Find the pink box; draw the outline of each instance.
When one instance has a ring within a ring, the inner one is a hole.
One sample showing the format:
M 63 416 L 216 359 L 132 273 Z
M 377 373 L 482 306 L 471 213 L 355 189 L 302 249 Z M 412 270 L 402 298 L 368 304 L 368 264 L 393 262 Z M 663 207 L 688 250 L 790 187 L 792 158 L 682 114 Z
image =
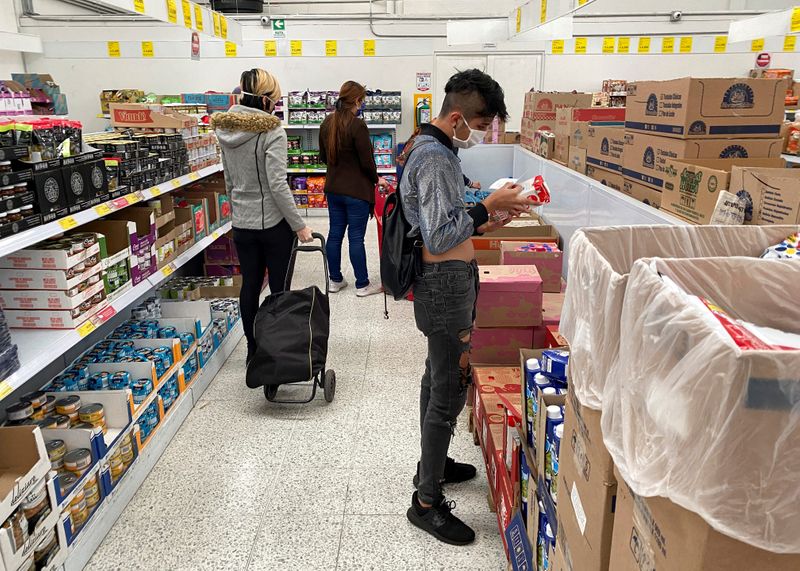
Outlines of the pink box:
M 559 325 L 565 296 L 563 292 L 559 293 L 547 293 L 543 295 L 542 314 L 542 320 L 543 330 L 546 326 L 553 325 Z
M 532 328 L 481 328 L 475 327 L 471 339 L 471 363 L 477 365 L 519 365 L 519 348 L 532 348 L 533 332 Z
M 501 243 L 501 265 L 535 265 L 542 280 L 542 292 L 557 293 L 561 291 L 561 286 L 563 259 L 563 254 L 556 245 L 551 243 L 505 241 Z
M 479 269 L 480 283 L 480 292 L 478 296 L 476 326 L 481 327 L 529 327 L 542 324 L 542 280 L 535 266 L 513 265 L 515 266 L 484 266 Z

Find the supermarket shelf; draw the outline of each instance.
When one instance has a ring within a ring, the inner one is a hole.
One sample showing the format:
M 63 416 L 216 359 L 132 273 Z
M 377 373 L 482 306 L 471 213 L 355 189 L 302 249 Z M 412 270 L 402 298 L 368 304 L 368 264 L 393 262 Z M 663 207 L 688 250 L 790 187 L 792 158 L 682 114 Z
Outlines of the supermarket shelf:
M 194 172 L 168 181 L 142 191 L 138 191 L 100 204 L 88 209 L 0 240 L 0 257 L 4 256 L 79 226 L 98 219 L 106 215 L 123 209 L 134 204 L 146 201 L 186 185 L 199 179 L 221 171 L 223 165 L 219 163 Z
M 321 126 L 320 124 L 290 124 L 286 123 L 283 125 L 285 129 L 298 129 L 319 130 Z M 397 128 L 397 124 L 367 124 L 367 128 L 375 130 L 391 130 Z
M 324 168 L 300 169 L 289 168 L 287 170 L 287 174 L 325 174 L 328 170 Z M 380 174 L 392 174 L 396 172 L 396 167 L 380 167 L 376 170 Z
M 194 244 L 169 264 L 123 294 L 85 323 L 76 329 L 68 330 L 26 329 L 11 329 L 12 341 L 18 345 L 21 368 L 0 384 L 0 400 L 6 397 L 28 380 L 79 343 L 82 339 L 116 315 L 124 310 L 161 283 L 169 276 L 206 248 L 219 237 L 230 230 L 232 226 L 230 222 Z
M 70 548 L 64 567 L 65 571 L 79 571 L 83 569 L 157 462 L 205 389 L 211 382 L 236 347 L 243 335 L 243 326 L 239 323 L 231 331 L 214 354 L 200 372 L 198 377 L 179 398 L 171 408 L 161 425 L 115 489 L 102 503 L 86 528 L 81 533 Z
M 791 164 L 800 164 L 800 156 L 795 155 L 783 154 L 782 153 L 782 158 Z

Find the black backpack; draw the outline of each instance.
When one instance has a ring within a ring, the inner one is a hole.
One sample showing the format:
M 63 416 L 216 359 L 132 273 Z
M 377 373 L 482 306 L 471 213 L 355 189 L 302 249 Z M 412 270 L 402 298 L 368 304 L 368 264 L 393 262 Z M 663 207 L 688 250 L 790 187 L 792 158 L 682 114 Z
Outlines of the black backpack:
M 422 239 L 418 236 L 408 237 L 412 227 L 405 215 L 401 200 L 400 191 L 402 180 L 402 173 L 396 191 L 387 197 L 382 218 L 382 249 L 380 257 L 382 283 L 385 291 L 398 301 L 406 297 L 412 289 L 416 277 L 421 270 L 422 258 Z M 417 147 L 413 147 L 406 159 L 407 161 Z M 384 314 L 388 319 L 388 308 Z

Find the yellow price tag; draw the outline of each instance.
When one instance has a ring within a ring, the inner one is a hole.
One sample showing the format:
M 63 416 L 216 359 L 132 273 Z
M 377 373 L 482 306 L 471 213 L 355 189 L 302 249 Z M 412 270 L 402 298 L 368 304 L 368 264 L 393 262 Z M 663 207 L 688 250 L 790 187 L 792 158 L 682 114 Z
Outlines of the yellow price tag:
M 133 0 L 134 10 L 137 12 L 144 14 L 145 12 L 145 1 L 143 0 Z
M 175 178 L 177 179 L 171 179 L 171 181 L 170 181 L 173 188 L 178 188 L 182 186 L 180 179 Z
M 607 54 L 613 54 L 615 51 L 616 43 L 616 39 L 613 37 L 605 37 L 603 41 L 602 49 L 602 53 Z
M 516 15 L 516 33 L 520 33 L 521 31 L 522 17 L 522 12 L 521 7 L 517 8 Z
M 69 230 L 78 226 L 78 223 L 74 217 L 69 216 L 64 218 L 63 218 L 58 221 L 60 227 L 64 230 Z
M 638 53 L 650 53 L 651 39 L 650 37 L 640 37 L 638 43 L 638 50 L 637 48 Z
M 111 208 L 105 204 L 102 204 L 95 206 L 94 209 L 97 215 L 102 217 L 112 212 Z
M 4 398 L 13 392 L 13 389 L 10 384 L 6 381 L 2 381 L 0 384 L 0 399 Z
M 617 49 L 618 53 L 623 53 L 627 54 L 630 50 L 630 37 L 619 37 L 617 43 Z
M 183 16 L 184 26 L 188 28 L 192 28 L 192 22 L 191 5 L 189 0 L 182 0 L 182 10 Z
M 675 43 L 675 37 L 662 37 L 662 53 L 674 53 Z
M 727 36 L 715 36 L 714 51 L 716 53 L 725 53 L 727 49 L 727 40 L 728 42 Z
M 547 0 L 541 0 L 540 15 L 540 23 L 542 23 L 546 22 L 547 18 Z
M 189 180 L 194 181 L 199 180 L 200 177 L 198 173 L 197 172 L 193 172 L 189 174 Z
M 212 235 L 213 240 L 217 240 L 219 237 L 219 231 L 214 231 Z
M 195 26 L 198 31 L 204 31 L 204 25 L 202 8 L 200 6 L 195 4 L 194 6 L 195 22 Z
M 166 0 L 167 14 L 168 21 L 173 24 L 177 24 L 177 9 L 176 0 Z
M 141 41 L 141 48 L 142 56 L 146 58 L 150 58 L 154 57 L 154 47 L 152 41 Z
M 693 45 L 693 38 L 690 36 L 686 36 L 682 37 L 681 36 L 679 49 L 680 53 L 691 53 Z
M 586 54 L 587 50 L 587 37 L 579 37 L 575 39 L 575 54 Z
M 134 194 L 129 194 L 124 197 L 129 206 L 136 203 L 140 201 L 140 198 Z
M 228 35 L 227 24 L 227 20 L 224 16 L 220 15 L 219 20 L 220 18 L 220 35 L 223 39 L 227 39 Z
M 551 50 L 553 54 L 564 54 L 564 39 L 555 39 L 557 40 L 552 40 L 551 45 Z
M 363 55 L 367 57 L 374 57 L 376 54 L 376 41 L 371 39 L 363 41 Z
M 336 57 L 338 50 L 338 45 L 337 40 L 325 40 L 325 53 L 326 57 Z
M 164 267 L 161 271 L 162 275 L 166 277 L 170 275 L 175 271 L 175 267 L 171 262 L 170 264 Z
M 237 46 L 234 42 L 225 41 L 225 56 L 228 57 L 233 57 L 233 58 L 237 57 Z
M 578 0 L 578 5 L 579 7 L 584 5 L 589 1 L 587 0 Z
M 264 55 L 268 57 L 273 57 L 277 56 L 277 42 L 274 40 L 264 40 Z
M 107 46 L 108 56 L 112 58 L 118 58 L 121 56 L 120 43 L 117 41 L 108 41 Z
M 298 57 L 302 56 L 302 40 L 290 40 L 290 55 L 294 57 Z
M 214 34 L 215 36 L 219 36 L 221 35 L 220 28 L 220 17 L 219 13 L 215 12 L 212 13 L 213 25 Z
M 76 330 L 80 337 L 82 338 L 86 336 L 96 329 L 95 324 L 91 321 L 87 321 L 80 326 Z
M 758 38 L 760 39 L 756 39 L 751 42 L 751 51 L 754 52 L 760 52 L 764 50 L 765 42 L 764 38 Z
M 793 33 L 800 32 L 800 7 L 795 7 L 792 12 L 791 19 L 790 31 Z
M 784 42 L 783 51 L 788 52 L 794 52 L 796 44 L 796 36 L 791 35 L 785 37 Z

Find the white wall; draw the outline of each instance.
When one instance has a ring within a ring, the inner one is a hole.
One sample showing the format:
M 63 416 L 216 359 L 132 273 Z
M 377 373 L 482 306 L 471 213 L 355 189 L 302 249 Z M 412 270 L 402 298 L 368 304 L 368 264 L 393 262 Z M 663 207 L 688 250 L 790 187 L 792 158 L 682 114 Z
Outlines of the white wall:
M 0 78 L 10 78 L 11 73 L 19 73 L 24 72 L 24 66 L 22 54 L 18 52 L 0 50 Z M 13 0 L 0 0 L 3 5 L 0 9 L 0 31 L 18 33 L 17 16 Z

